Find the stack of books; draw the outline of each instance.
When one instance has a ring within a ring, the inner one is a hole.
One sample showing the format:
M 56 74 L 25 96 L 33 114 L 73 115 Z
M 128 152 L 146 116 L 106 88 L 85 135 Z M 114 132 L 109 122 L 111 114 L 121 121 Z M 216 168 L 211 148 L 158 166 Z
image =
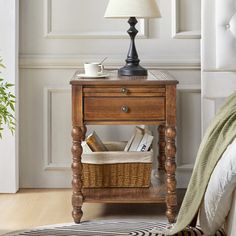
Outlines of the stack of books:
M 131 138 L 128 142 L 124 150 L 125 151 L 138 151 L 143 152 L 148 151 L 151 146 L 154 136 L 153 138 L 151 131 L 147 129 L 139 128 L 141 127 L 137 127 L 136 126 L 135 131 Z
M 141 128 L 137 126 L 135 129 L 134 133 L 128 142 L 124 149 L 125 152 L 131 152 L 135 151 L 144 152 L 149 150 L 151 146 L 153 139 L 153 138 L 152 134 L 150 130 Z M 104 152 L 108 151 L 108 150 L 104 144 L 95 131 L 93 131 L 93 133 L 88 136 L 85 141 L 86 142 L 82 142 L 82 145 L 84 153 L 99 152 Z

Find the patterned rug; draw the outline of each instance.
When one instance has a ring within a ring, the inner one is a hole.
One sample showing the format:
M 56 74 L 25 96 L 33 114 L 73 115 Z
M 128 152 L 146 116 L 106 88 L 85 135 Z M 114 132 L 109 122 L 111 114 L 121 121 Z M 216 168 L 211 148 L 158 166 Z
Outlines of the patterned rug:
M 166 236 L 162 234 L 153 234 L 151 231 L 152 229 L 157 228 L 160 230 L 165 229 L 169 224 L 163 223 L 151 222 L 147 220 L 143 221 L 139 220 L 101 220 L 99 221 L 94 221 L 84 222 L 80 224 L 69 224 L 53 225 L 49 226 L 39 227 L 29 230 L 21 231 L 6 234 L 3 236 L 65 236 L 118 236 L 122 235 L 131 236 Z M 189 228 L 177 235 L 183 235 L 203 235 L 203 233 L 200 229 L 194 228 Z M 223 231 L 218 231 L 216 235 L 219 236 L 227 236 Z

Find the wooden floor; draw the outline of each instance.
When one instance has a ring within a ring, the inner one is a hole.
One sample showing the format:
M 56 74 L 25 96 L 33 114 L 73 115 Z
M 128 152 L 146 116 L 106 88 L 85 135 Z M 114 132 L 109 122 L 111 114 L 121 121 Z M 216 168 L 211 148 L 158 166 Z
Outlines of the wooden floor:
M 64 223 L 68 222 L 72 222 L 71 211 L 71 189 L 22 189 L 16 194 L 0 194 L 0 235 L 7 232 L 29 228 L 43 225 Z M 165 212 L 165 204 L 105 204 L 85 203 L 83 206 L 83 210 L 84 214 L 82 219 L 83 221 L 88 220 L 106 218 L 130 218 L 134 217 L 147 218 L 159 218 L 164 216 Z M 183 190 L 178 190 L 178 198 L 181 203 L 185 191 Z

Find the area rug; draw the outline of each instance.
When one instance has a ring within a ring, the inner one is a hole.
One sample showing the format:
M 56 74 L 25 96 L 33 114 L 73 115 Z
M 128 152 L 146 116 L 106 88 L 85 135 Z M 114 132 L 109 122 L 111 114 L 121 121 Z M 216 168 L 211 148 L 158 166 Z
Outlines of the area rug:
M 151 229 L 157 228 L 161 231 L 162 229 L 166 229 L 169 225 L 164 222 L 159 222 L 147 220 L 100 220 L 96 221 L 83 222 L 80 224 L 72 224 L 74 223 L 67 224 L 53 225 L 49 226 L 39 227 L 33 229 L 5 234 L 3 236 L 118 236 L 122 235 L 131 236 L 166 236 L 162 234 L 153 234 Z M 189 228 L 182 232 L 177 235 L 203 235 L 202 230 L 195 228 Z M 220 236 L 226 236 L 223 231 L 220 231 L 215 235 Z

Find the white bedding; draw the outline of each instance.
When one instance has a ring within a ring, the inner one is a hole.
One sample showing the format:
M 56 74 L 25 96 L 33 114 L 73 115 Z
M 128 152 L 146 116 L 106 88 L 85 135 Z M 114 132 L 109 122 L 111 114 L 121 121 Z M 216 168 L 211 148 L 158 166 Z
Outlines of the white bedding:
M 227 236 L 235 236 L 236 234 L 236 191 L 235 189 L 234 194 L 232 201 L 230 212 L 227 218 L 226 226 L 226 230 Z
M 233 194 L 236 186 L 236 138 L 228 147 L 225 151 L 215 168 L 212 174 L 202 203 L 200 209 L 199 217 L 200 225 L 206 235 L 214 235 L 217 230 L 225 223 L 226 218 L 229 213 L 231 206 Z

